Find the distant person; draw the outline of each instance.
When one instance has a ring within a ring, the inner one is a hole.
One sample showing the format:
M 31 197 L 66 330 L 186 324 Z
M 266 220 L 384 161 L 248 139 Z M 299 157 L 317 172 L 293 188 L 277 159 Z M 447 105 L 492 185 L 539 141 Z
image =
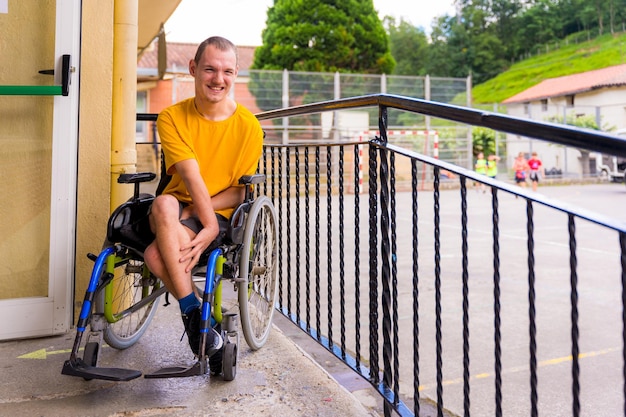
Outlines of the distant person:
M 513 167 L 515 178 L 515 183 L 523 188 L 526 187 L 526 175 L 529 168 L 528 164 L 524 156 L 524 152 L 519 152 L 518 156 L 514 161 Z
M 496 155 L 489 155 L 487 159 L 487 166 L 486 170 L 487 172 L 487 176 L 493 179 L 495 179 L 498 173 L 497 163 L 500 159 L 500 157 Z
M 482 175 L 487 175 L 487 162 L 484 157 L 484 153 L 483 152 L 479 152 L 474 166 L 475 168 L 475 172 Z M 480 186 L 484 194 L 486 192 L 484 183 L 481 183 Z
M 530 171 L 529 176 L 532 186 L 533 191 L 536 191 L 541 175 L 545 175 L 545 171 L 541 161 L 537 156 L 537 152 L 533 152 L 530 159 L 527 161 Z

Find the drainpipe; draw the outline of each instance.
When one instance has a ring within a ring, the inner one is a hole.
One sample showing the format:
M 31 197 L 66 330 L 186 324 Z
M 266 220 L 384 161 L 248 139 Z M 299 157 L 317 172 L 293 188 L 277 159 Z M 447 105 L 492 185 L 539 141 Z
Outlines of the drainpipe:
M 138 0 L 114 0 L 113 80 L 112 87 L 111 171 L 111 191 L 110 206 L 112 211 L 132 195 L 132 185 L 118 184 L 117 179 L 121 173 L 131 173 L 136 171 L 135 127 L 136 123 L 136 89 L 138 29 Z

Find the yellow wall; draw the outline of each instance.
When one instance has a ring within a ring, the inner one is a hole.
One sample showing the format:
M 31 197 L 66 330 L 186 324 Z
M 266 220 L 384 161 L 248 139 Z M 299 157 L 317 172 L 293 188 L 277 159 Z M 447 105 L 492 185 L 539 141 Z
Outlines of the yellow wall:
M 77 211 L 77 224 L 75 296 L 77 304 L 82 302 L 93 264 L 86 256 L 87 252 L 99 253 L 105 238 L 106 225 L 110 212 L 110 186 L 112 91 L 113 49 L 113 0 L 83 1 L 82 18 L 80 104 L 80 118 Z
M 0 252 L 4 256 L 0 268 L 0 299 L 43 296 L 48 296 L 48 283 L 50 208 L 53 97 L 37 96 L 0 96 L 0 170 L 2 177 L 0 184 L 0 194 L 4 197 L 0 209 Z M 22 0 L 9 2 L 9 13 L 0 13 L 0 50 L 1 58 L 0 85 L 13 85 L 42 86 L 54 84 L 54 76 L 38 74 L 39 70 L 54 68 L 54 36 L 49 36 L 55 32 L 55 0 Z

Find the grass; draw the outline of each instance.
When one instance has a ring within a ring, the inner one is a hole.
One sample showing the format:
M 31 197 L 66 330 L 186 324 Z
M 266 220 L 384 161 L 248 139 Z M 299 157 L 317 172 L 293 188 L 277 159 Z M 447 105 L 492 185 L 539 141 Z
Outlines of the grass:
M 626 63 L 626 33 L 604 35 L 586 42 L 566 45 L 556 50 L 515 63 L 507 70 L 494 78 L 474 87 L 472 91 L 474 104 L 499 103 L 508 98 L 535 85 L 545 79 L 569 75 Z

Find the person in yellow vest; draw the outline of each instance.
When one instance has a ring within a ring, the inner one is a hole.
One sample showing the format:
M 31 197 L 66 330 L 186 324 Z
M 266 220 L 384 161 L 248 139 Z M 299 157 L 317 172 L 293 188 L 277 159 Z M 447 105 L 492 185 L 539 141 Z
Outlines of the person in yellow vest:
M 475 172 L 482 175 L 487 175 L 487 162 L 484 157 L 484 153 L 483 152 L 479 152 L 475 163 Z M 485 193 L 486 192 L 485 185 L 481 183 L 479 188 L 481 188 L 483 193 Z
M 497 175 L 498 172 L 497 163 L 500 159 L 500 157 L 496 155 L 489 155 L 487 159 L 487 166 L 486 168 L 487 176 L 493 179 L 495 179 Z

